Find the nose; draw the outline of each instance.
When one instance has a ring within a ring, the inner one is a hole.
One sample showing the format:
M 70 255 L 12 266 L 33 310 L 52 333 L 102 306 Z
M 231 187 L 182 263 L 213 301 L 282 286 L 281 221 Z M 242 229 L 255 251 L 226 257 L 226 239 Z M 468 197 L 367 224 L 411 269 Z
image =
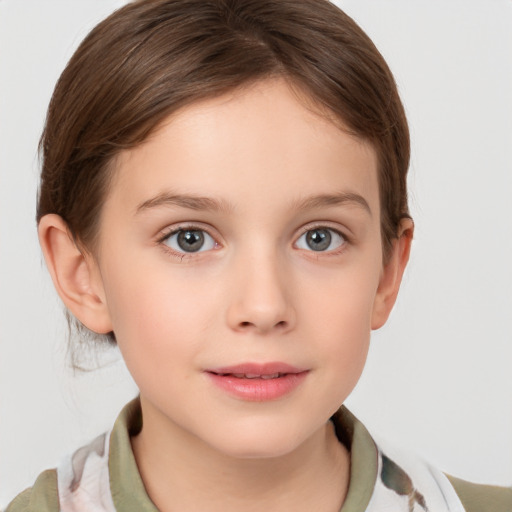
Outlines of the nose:
M 230 275 L 230 299 L 227 314 L 227 321 L 231 329 L 240 332 L 251 332 L 259 334 L 266 334 L 272 332 L 284 333 L 294 328 L 296 317 L 295 310 L 293 306 L 291 284 L 277 258 L 272 255 L 262 256 L 253 255 L 248 258 L 241 258 L 236 268 Z

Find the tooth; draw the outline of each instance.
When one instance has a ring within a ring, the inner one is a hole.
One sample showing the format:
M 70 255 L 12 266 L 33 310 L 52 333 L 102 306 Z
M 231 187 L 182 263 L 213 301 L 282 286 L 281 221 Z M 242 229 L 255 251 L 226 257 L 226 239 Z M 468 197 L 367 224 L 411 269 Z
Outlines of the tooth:
M 223 376 L 228 375 L 230 375 L 236 378 L 244 379 L 266 379 L 264 380 L 279 378 L 282 374 L 277 372 L 273 374 L 259 375 L 261 374 L 249 374 L 251 373 L 246 374 L 242 373 L 222 374 Z

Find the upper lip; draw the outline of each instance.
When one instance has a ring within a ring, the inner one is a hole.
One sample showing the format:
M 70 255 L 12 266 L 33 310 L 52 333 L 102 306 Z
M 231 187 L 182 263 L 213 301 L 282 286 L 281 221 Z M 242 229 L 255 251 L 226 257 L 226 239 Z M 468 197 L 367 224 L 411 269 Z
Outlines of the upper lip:
M 307 370 L 303 368 L 299 368 L 289 364 L 281 362 L 275 362 L 261 363 L 249 362 L 247 363 L 243 363 L 230 366 L 211 368 L 206 370 L 207 372 L 221 375 L 232 374 L 244 374 L 264 376 L 264 375 L 287 374 L 299 374 Z

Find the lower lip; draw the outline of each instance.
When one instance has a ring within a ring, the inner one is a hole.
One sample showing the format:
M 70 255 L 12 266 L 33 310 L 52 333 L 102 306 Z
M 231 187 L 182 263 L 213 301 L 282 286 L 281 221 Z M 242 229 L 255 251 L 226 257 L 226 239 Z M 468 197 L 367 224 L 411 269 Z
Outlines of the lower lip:
M 222 375 L 206 372 L 210 379 L 219 387 L 230 394 L 243 400 L 259 402 L 275 400 L 280 398 L 294 391 L 302 382 L 305 378 L 308 372 L 303 372 L 286 374 L 280 377 L 272 379 L 266 379 L 256 378 L 252 379 L 244 378 L 238 378 L 231 375 Z

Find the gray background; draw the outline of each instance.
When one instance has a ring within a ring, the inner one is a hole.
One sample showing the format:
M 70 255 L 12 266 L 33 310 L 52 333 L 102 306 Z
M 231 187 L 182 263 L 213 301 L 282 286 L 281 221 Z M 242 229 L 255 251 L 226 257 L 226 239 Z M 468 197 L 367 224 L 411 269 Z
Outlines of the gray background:
M 387 326 L 374 334 L 367 368 L 348 404 L 376 435 L 422 454 L 441 469 L 469 480 L 512 485 L 512 336 L 510 326 L 512 310 L 512 36 L 512 2 L 508 0 L 347 0 L 337 2 L 367 31 L 387 59 L 396 76 L 411 124 L 413 151 L 410 182 L 412 212 L 417 226 L 411 262 L 397 305 Z M 66 366 L 66 329 L 62 311 L 44 267 L 37 242 L 34 218 L 38 167 L 36 148 L 52 87 L 75 47 L 93 25 L 124 2 L 109 0 L 0 0 L 0 506 L 34 480 L 39 471 L 56 465 L 62 456 L 109 427 L 123 404 L 136 394 L 136 389 L 115 352 L 100 357 L 109 364 L 102 370 L 75 376 Z

